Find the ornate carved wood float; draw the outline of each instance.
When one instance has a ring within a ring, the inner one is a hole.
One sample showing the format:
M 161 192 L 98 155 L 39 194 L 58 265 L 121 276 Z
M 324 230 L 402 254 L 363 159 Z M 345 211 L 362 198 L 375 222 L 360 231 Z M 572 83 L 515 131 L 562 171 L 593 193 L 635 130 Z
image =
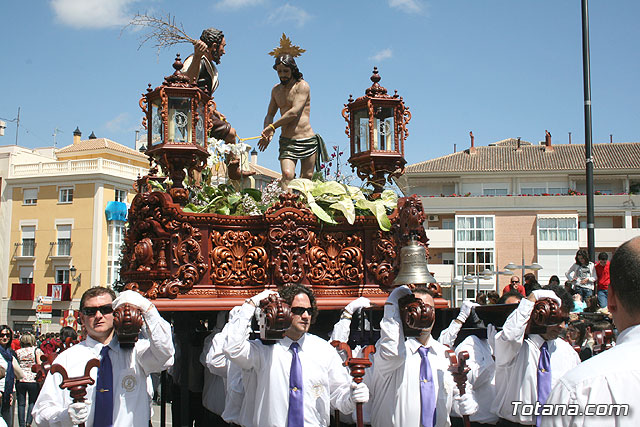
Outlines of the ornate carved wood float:
M 401 247 L 413 232 L 429 252 L 423 224 L 425 217 L 420 199 L 416 196 L 401 198 L 397 208 L 389 217 L 392 224 L 391 232 L 381 231 L 375 217 L 358 216 L 353 226 L 344 221 L 336 225 L 321 224 L 296 194 L 282 194 L 278 202 L 262 216 L 233 216 L 184 212 L 168 193 L 152 191 L 144 184 L 145 176 L 138 185 L 139 190 L 129 210 L 129 227 L 125 237 L 121 275 L 128 289 L 138 290 L 153 301 L 161 311 L 192 311 L 229 309 L 265 288 L 276 288 L 296 283 L 311 286 L 318 297 L 318 304 L 321 309 L 339 309 L 356 296 L 368 296 L 374 303 L 382 305 L 398 270 L 397 259 Z M 437 307 L 446 306 L 447 302 L 439 297 Z

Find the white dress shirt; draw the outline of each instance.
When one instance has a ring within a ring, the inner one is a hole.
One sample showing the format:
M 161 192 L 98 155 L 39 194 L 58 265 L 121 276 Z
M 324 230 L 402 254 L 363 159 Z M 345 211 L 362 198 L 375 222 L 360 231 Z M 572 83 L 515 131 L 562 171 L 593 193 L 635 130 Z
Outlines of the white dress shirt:
M 493 424 L 497 423 L 498 418 L 495 414 L 491 412 L 491 405 L 495 396 L 495 363 L 493 359 L 492 352 L 487 340 L 471 335 L 466 338 L 457 346 L 455 351 L 458 356 L 461 351 L 467 351 L 469 354 L 467 365 L 470 369 L 467 375 L 467 382 L 472 386 L 471 391 L 475 400 L 479 406 L 477 412 L 470 416 L 470 421 L 480 423 Z
M 381 335 L 374 358 L 374 365 L 372 387 L 371 419 L 373 427 L 419 427 L 421 419 L 420 382 L 419 380 L 421 357 L 418 351 L 422 344 L 413 337 L 405 341 L 399 311 L 397 304 L 388 302 L 384 306 L 384 316 L 381 322 Z M 449 370 L 449 361 L 444 352 L 448 349 L 431 336 L 426 345 L 429 349 L 428 356 L 436 394 L 436 426 L 450 426 L 449 415 L 452 407 L 454 382 Z
M 208 410 L 218 415 L 222 414 L 225 408 L 225 392 L 226 364 L 220 369 L 213 364 L 209 365 L 207 359 L 208 354 L 215 352 L 214 345 L 214 339 L 219 337 L 223 338 L 220 333 L 214 331 L 204 339 L 203 350 L 200 356 L 200 363 L 205 367 L 203 383 L 202 400 L 203 406 Z M 222 344 L 224 343 L 224 339 L 222 339 Z
M 589 359 L 570 371 L 557 382 L 546 402 L 550 404 L 566 404 L 579 405 L 579 414 L 584 414 L 587 404 L 629 404 L 628 415 L 615 417 L 609 416 L 587 416 L 583 415 L 573 416 L 568 415 L 551 417 L 542 416 L 542 426 L 624 426 L 635 427 L 640 426 L 640 368 L 636 362 L 640 353 L 640 324 L 626 329 L 619 335 L 615 346 Z
M 277 341 L 272 345 L 265 345 L 259 340 L 249 340 L 248 328 L 255 309 L 253 305 L 244 303 L 236 319 L 228 323 L 230 327 L 225 346 L 225 353 L 230 360 L 246 371 L 254 370 L 248 379 L 252 376 L 256 383 L 250 426 L 271 427 L 284 427 L 287 422 L 289 393 L 289 378 L 293 353 L 289 350 L 292 340 L 287 337 Z M 343 367 L 338 353 L 328 342 L 314 335 L 306 333 L 298 341 L 300 348 L 298 352 L 302 368 L 304 399 L 304 418 L 306 426 L 329 426 L 331 406 L 345 413 L 354 412 L 355 405 L 351 398 L 351 379 Z M 244 390 L 248 390 L 246 382 Z M 245 402 L 249 399 L 245 395 Z
M 453 349 L 456 338 L 462 327 L 463 323 L 458 322 L 454 319 L 446 329 L 442 330 L 438 338 L 438 342 L 452 349 Z
M 149 374 L 167 369 L 173 362 L 174 349 L 170 326 L 160 315 L 154 306 L 144 314 L 145 323 L 142 329 L 143 338 L 139 338 L 134 347 L 130 349 L 121 348 L 115 335 L 110 344 L 109 356 L 112 364 L 114 405 L 113 412 L 114 427 L 148 427 L 151 414 L 151 396 L 148 390 Z M 40 427 L 73 426 L 66 409 L 72 402 L 69 391 L 58 388 L 63 379 L 59 373 L 50 374 L 46 378 L 32 412 L 36 424 Z M 86 363 L 93 358 L 99 359 L 103 345 L 90 337 L 61 353 L 54 362 L 64 367 L 69 377 L 83 376 Z M 88 403 L 95 402 L 95 383 L 88 386 L 86 398 Z M 94 415 L 94 404 L 89 404 L 89 416 L 86 426 L 92 427 Z M 98 369 L 91 369 L 91 376 L 95 381 Z
M 540 335 L 531 334 L 525 339 L 525 331 L 534 306 L 533 302 L 523 297 L 516 309 L 510 314 L 505 323 L 502 331 L 498 332 L 495 339 L 495 351 L 496 373 L 495 377 L 496 391 L 496 396 L 491 410 L 500 417 L 516 423 L 531 425 L 535 423 L 535 417 L 528 415 L 522 415 L 521 410 L 513 416 L 514 401 L 520 401 L 527 404 L 534 404 L 537 400 L 537 373 L 540 354 L 540 348 L 545 341 Z M 559 339 L 547 341 L 550 358 L 552 388 L 562 376 L 580 363 L 579 357 L 573 348 L 566 341 Z

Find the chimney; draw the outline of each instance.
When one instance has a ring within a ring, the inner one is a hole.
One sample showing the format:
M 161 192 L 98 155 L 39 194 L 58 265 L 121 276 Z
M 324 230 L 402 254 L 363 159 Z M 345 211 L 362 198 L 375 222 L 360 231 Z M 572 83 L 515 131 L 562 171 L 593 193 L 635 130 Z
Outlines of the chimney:
M 545 149 L 544 147 L 545 152 L 548 152 L 553 151 L 551 135 L 548 131 L 549 130 L 545 130 Z
M 568 133 L 569 139 L 569 145 L 571 145 L 571 132 Z
M 474 154 L 476 151 L 476 149 L 474 145 L 474 136 L 472 132 L 472 131 L 469 132 L 471 143 L 471 145 L 469 151 L 470 154 Z
M 97 137 L 96 137 L 94 132 L 92 131 L 91 135 L 90 133 L 89 139 L 97 139 Z
M 610 134 L 610 143 L 613 143 L 613 136 L 614 135 Z
M 80 143 L 82 134 L 78 127 L 74 130 L 73 135 L 73 143 L 74 145 Z
M 521 137 L 517 137 L 517 150 L 520 150 L 521 148 Z
M 255 148 L 251 151 L 251 164 L 256 165 L 257 165 L 257 161 L 258 153 Z

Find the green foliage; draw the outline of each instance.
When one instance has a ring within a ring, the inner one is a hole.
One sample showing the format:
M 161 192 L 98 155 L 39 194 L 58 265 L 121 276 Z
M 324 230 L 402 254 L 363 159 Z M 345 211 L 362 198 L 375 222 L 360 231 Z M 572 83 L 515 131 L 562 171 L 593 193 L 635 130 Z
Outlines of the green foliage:
M 397 205 L 397 194 L 391 190 L 384 190 L 379 198 L 371 201 L 362 189 L 334 181 L 309 180 L 300 178 L 292 180 L 289 184 L 289 188 L 300 192 L 305 198 L 310 209 L 320 220 L 332 224 L 336 224 L 335 215 L 339 212 L 344 216 L 349 224 L 353 224 L 357 214 L 373 214 L 376 218 L 381 229 L 389 232 L 391 224 L 387 215 L 387 210 L 392 211 Z
M 183 209 L 184 212 L 197 213 L 215 213 L 225 215 L 261 215 L 268 207 L 260 204 L 262 193 L 258 190 L 249 188 L 238 191 L 231 185 L 227 184 L 222 184 L 218 185 L 204 185 L 199 189 L 192 189 L 190 196 L 190 202 Z

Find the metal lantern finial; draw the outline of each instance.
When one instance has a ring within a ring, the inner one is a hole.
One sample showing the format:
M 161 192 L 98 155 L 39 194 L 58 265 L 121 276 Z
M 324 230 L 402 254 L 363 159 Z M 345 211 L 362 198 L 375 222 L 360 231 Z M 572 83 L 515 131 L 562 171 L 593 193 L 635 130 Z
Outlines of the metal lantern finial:
M 417 243 L 415 236 L 411 236 L 410 240 L 406 246 L 402 247 L 400 254 L 400 267 L 399 272 L 393 283 L 394 287 L 407 284 L 421 284 L 436 283 L 435 279 L 428 270 L 428 266 L 425 248 Z

